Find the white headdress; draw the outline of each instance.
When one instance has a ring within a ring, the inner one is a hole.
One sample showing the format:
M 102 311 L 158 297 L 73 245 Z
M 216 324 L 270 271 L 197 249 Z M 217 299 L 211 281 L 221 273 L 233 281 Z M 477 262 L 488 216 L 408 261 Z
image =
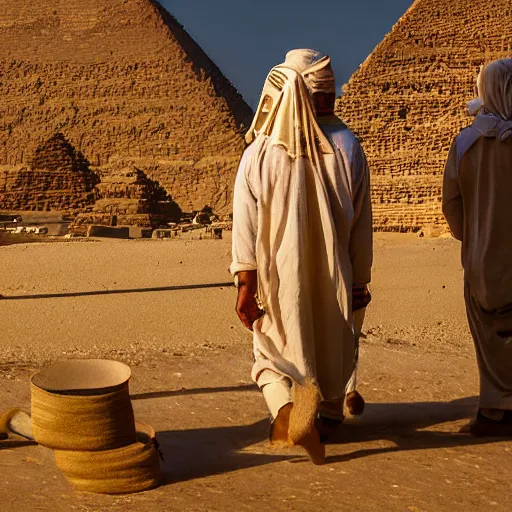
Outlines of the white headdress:
M 271 144 L 283 146 L 291 158 L 307 157 L 312 161 L 317 162 L 319 154 L 326 154 L 333 153 L 332 146 L 317 123 L 311 96 L 311 91 L 326 91 L 331 88 L 334 80 L 327 77 L 325 72 L 330 66 L 330 59 L 326 56 L 319 57 L 319 53 L 312 50 L 295 50 L 288 53 L 286 61 L 271 70 L 266 80 L 261 98 L 253 122 L 246 135 L 247 143 L 253 142 L 258 135 L 263 134 L 269 137 Z
M 334 73 L 332 69 L 330 57 L 316 50 L 310 49 L 295 49 L 287 53 L 284 65 L 294 68 L 301 73 L 311 94 L 319 92 L 328 93 L 336 93 L 336 87 Z

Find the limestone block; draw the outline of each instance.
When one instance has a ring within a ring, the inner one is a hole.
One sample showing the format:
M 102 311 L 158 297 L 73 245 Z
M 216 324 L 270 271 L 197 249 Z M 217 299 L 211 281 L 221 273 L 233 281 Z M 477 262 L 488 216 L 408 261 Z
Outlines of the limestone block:
M 87 230 L 87 237 L 95 237 L 116 238 L 127 239 L 130 237 L 129 228 L 127 227 L 113 227 L 97 225 L 90 225 Z

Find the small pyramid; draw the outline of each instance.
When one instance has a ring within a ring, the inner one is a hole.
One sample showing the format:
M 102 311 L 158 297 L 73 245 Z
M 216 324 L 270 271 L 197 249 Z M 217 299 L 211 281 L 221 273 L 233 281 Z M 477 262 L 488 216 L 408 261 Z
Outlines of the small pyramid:
M 512 55 L 512 7 L 509 0 L 417 0 L 351 78 L 338 105 L 338 111 L 348 125 L 361 139 L 368 158 L 372 174 L 372 196 L 375 228 L 379 230 L 402 231 L 415 231 L 425 226 L 444 227 L 444 219 L 441 211 L 442 173 L 451 142 L 461 129 L 471 123 L 471 118 L 467 115 L 466 102 L 473 98 L 473 91 L 479 67 L 483 63 Z
M 58 132 L 41 145 L 36 149 L 30 163 L 31 168 L 37 170 L 80 172 L 88 172 L 89 170 L 87 162 L 81 153 L 77 153 L 74 147 L 68 141 L 62 133 Z
M 96 201 L 87 211 L 79 214 L 70 227 L 70 231 L 76 234 L 86 235 L 88 225 L 121 226 L 135 226 L 154 229 L 158 227 L 167 227 L 168 223 L 179 221 L 182 211 L 162 187 L 159 183 L 152 180 L 141 170 L 136 168 L 124 168 L 117 163 L 109 168 L 108 172 L 96 186 Z
M 86 160 L 68 141 L 62 133 L 56 133 L 38 147 L 30 159 L 30 167 L 7 169 L 0 173 L 0 194 L 1 208 L 7 210 L 37 210 L 41 211 L 62 210 L 76 212 L 94 203 L 95 197 L 95 187 L 99 180 L 97 175 L 91 171 Z

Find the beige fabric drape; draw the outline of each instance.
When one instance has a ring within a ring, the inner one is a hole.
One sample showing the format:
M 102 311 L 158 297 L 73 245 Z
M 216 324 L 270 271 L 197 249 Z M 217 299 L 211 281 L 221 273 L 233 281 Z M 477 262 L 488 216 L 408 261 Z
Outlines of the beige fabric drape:
M 306 158 L 315 165 L 320 165 L 321 154 L 333 154 L 332 148 L 315 119 L 313 108 L 307 87 L 300 72 L 290 67 L 285 63 L 274 68 L 270 72 L 265 83 L 261 99 L 252 124 L 246 135 L 247 142 L 252 143 L 259 135 L 266 136 L 272 146 L 279 146 L 283 148 L 291 159 Z
M 325 93 L 335 93 L 336 88 L 334 74 L 331 65 L 331 60 L 329 56 L 325 55 L 318 51 L 311 49 L 296 49 L 287 53 L 285 61 L 285 65 L 290 66 L 299 71 L 303 77 L 310 94 L 322 92 Z

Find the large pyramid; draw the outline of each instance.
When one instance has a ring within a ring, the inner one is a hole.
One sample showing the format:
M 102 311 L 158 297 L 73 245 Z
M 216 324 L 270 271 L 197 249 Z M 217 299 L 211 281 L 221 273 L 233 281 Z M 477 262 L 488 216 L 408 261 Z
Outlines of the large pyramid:
M 479 67 L 482 63 L 512 55 L 512 3 L 508 0 L 417 0 L 383 41 L 368 58 L 345 86 L 339 110 L 343 118 L 362 140 L 372 171 L 372 193 L 376 229 L 406 231 L 444 223 L 440 207 L 443 168 L 452 138 L 471 121 L 466 112 L 465 103 L 473 97 L 473 91 Z
M 244 146 L 243 130 L 250 122 L 252 111 L 231 84 L 177 21 L 154 0 L 46 0 L 39 2 L 28 0 L 0 0 L 0 173 L 19 173 L 28 165 L 36 147 L 59 131 L 81 153 L 100 177 L 111 162 L 125 162 L 127 168 L 137 167 L 162 185 L 183 210 L 201 209 L 206 203 L 221 211 L 229 209 L 235 169 Z

